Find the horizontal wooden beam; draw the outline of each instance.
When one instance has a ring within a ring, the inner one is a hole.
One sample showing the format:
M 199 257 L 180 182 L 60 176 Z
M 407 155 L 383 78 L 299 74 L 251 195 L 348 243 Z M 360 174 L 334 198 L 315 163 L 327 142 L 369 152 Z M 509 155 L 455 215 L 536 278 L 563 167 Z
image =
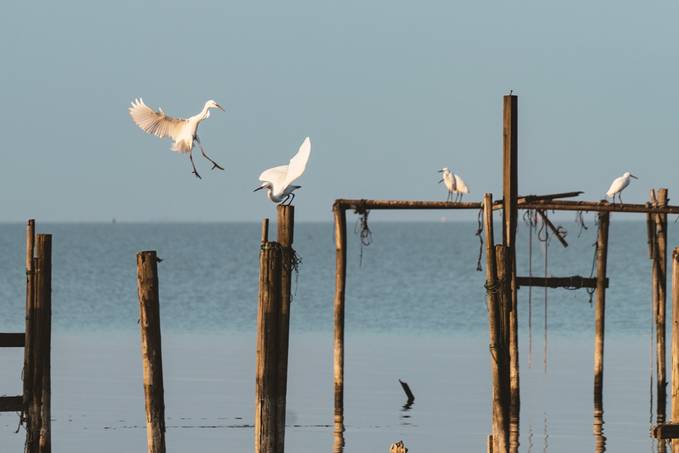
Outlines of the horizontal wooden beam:
M 0 412 L 21 412 L 23 409 L 23 396 L 5 396 L 0 398 Z
M 525 286 L 559 288 L 575 288 L 596 288 L 596 278 L 588 278 L 575 275 L 577 276 L 563 277 L 516 277 L 518 287 Z M 607 289 L 609 282 L 607 277 L 604 282 Z
M 482 204 L 478 202 L 460 202 L 409 200 L 383 200 L 361 199 L 336 199 L 335 206 L 345 209 L 365 210 L 421 210 L 428 209 L 437 210 L 472 209 L 476 210 L 482 208 Z M 566 192 L 542 195 L 532 195 L 520 196 L 518 199 L 519 203 L 524 202 L 540 200 L 547 201 L 559 198 L 566 198 L 578 196 L 584 192 Z M 498 200 L 493 204 L 496 209 L 502 207 L 502 200 Z
M 439 209 L 443 210 L 458 209 L 473 209 L 477 210 L 481 208 L 481 203 L 477 202 L 457 202 L 435 201 L 399 200 L 388 200 L 348 199 L 336 199 L 335 206 L 345 209 L 364 210 L 415 210 L 430 209 L 435 210 Z
M 20 348 L 25 346 L 25 333 L 0 333 L 0 348 Z
M 520 199 L 518 205 L 519 209 L 535 209 L 561 211 L 581 211 L 604 212 L 650 213 L 671 214 L 679 214 L 679 206 L 653 206 L 646 204 L 610 203 L 604 200 L 599 202 L 581 201 L 558 200 L 544 201 L 527 201 L 521 202 Z
M 679 424 L 675 423 L 668 423 L 664 424 L 661 424 L 654 426 L 651 432 L 652 436 L 658 439 L 675 439 L 679 438 Z

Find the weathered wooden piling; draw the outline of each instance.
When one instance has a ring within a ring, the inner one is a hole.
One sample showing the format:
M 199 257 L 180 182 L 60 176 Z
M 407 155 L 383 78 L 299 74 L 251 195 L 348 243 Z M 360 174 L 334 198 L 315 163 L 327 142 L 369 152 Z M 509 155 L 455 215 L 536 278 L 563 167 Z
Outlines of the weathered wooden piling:
M 255 416 L 255 453 L 277 453 L 278 435 L 285 429 L 279 426 L 280 420 L 278 408 L 279 404 L 281 387 L 279 382 L 281 313 L 281 295 L 282 247 L 276 242 L 263 242 L 260 252 L 259 298 L 257 325 L 256 379 Z
M 165 440 L 165 416 L 162 359 L 159 295 L 159 286 L 157 264 L 159 260 L 155 251 L 142 251 L 137 254 L 137 284 L 140 309 L 141 346 L 143 372 L 147 431 L 147 453 L 165 453 L 166 449 Z
M 292 295 L 291 286 L 291 279 L 295 264 L 296 257 L 292 247 L 294 239 L 294 205 L 277 205 L 277 240 L 281 247 L 282 259 L 280 293 L 280 341 L 279 345 L 280 357 L 278 364 L 278 383 L 280 387 L 278 394 L 277 411 L 277 426 L 279 430 L 277 437 L 277 453 L 283 453 L 284 449 L 286 414 L 287 378 L 288 364 L 289 334 L 291 299 Z
M 336 261 L 336 281 L 334 303 L 334 392 L 335 422 L 343 421 L 344 367 L 344 328 L 345 306 L 346 271 L 346 259 L 347 255 L 346 246 L 347 242 L 346 229 L 346 210 L 337 203 L 334 203 L 333 210 L 335 233 Z
M 518 214 L 518 97 L 513 95 L 506 95 L 503 100 L 503 243 L 507 248 L 507 272 L 508 282 L 506 286 L 507 298 L 510 307 L 509 326 L 509 346 L 510 390 L 510 450 L 515 453 L 518 449 L 520 402 L 520 384 L 519 361 L 517 293 L 516 270 L 516 234 Z
M 655 238 L 652 274 L 652 283 L 655 302 L 656 355 L 656 392 L 657 396 L 656 411 L 656 422 L 660 424 L 664 423 L 666 418 L 666 296 L 667 242 L 667 214 L 658 213 L 654 215 L 655 225 Z M 667 189 L 662 188 L 657 191 L 657 207 L 667 207 Z
M 30 219 L 26 224 L 26 313 L 25 321 L 26 329 L 24 335 L 24 373 L 23 371 L 24 389 L 23 400 L 24 408 L 28 408 L 31 402 L 33 386 L 33 368 L 31 359 L 33 352 L 33 339 L 31 334 L 35 321 L 34 299 L 35 275 L 33 267 L 33 259 L 35 255 L 35 219 Z M 26 410 L 27 415 L 29 410 Z
M 607 284 L 606 280 L 608 239 L 609 223 L 609 212 L 602 212 L 598 214 L 599 227 L 596 248 L 596 282 L 594 315 L 595 319 L 594 375 L 594 411 L 595 417 L 603 415 L 603 379 L 605 316 L 605 293 Z
M 492 209 L 492 195 L 487 193 L 484 197 L 484 204 L 483 219 L 485 235 L 487 305 L 489 325 L 489 346 L 491 358 L 491 369 L 493 392 L 493 440 L 494 446 L 493 451 L 497 453 L 507 453 L 509 444 L 509 387 L 508 377 L 506 373 L 508 367 L 507 363 L 506 344 L 504 340 L 505 335 L 502 329 L 503 316 L 500 304 L 500 283 L 497 278 L 496 255 L 494 243 Z
M 673 424 L 679 423 L 679 247 L 674 249 L 672 256 L 672 334 L 671 355 L 671 419 Z M 672 441 L 672 453 L 679 453 L 679 441 Z

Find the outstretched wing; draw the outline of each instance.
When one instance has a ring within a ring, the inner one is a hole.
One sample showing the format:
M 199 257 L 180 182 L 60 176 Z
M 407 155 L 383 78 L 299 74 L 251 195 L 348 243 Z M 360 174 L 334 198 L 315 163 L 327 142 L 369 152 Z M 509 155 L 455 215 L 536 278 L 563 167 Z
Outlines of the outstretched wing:
M 140 98 L 133 101 L 129 109 L 129 113 L 135 123 L 143 130 L 148 133 L 161 138 L 166 137 L 170 137 L 174 140 L 178 139 L 187 122 L 185 119 L 180 119 L 168 116 L 161 110 L 156 112 L 144 104 L 143 100 Z
M 259 180 L 263 182 L 268 182 L 275 186 L 279 185 L 284 183 L 288 170 L 288 165 L 283 165 L 268 169 L 262 172 L 259 177 Z
M 303 174 L 310 156 L 311 147 L 310 138 L 307 136 L 299 148 L 297 153 L 292 157 L 288 166 L 287 174 L 284 183 L 284 187 L 288 186 Z

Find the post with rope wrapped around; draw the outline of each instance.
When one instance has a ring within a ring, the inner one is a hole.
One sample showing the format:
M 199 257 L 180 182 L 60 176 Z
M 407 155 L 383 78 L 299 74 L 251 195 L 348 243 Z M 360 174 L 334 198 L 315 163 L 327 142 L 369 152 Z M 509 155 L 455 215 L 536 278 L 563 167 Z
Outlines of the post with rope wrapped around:
M 508 453 L 509 441 L 509 399 L 508 352 L 506 347 L 505 334 L 502 329 L 503 315 L 500 306 L 500 284 L 497 279 L 496 256 L 493 234 L 492 203 L 492 195 L 488 193 L 484 195 L 484 227 L 486 239 L 485 244 L 486 250 L 486 281 L 485 285 L 489 325 L 489 345 L 491 360 L 491 369 L 493 393 L 493 410 L 492 425 L 493 453 Z

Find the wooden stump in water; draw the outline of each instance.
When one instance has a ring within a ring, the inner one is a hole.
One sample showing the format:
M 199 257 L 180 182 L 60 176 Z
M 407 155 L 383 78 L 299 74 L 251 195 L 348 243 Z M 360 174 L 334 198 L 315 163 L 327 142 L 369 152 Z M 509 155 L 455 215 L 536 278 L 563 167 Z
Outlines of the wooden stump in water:
M 395 443 L 393 443 L 390 447 L 390 453 L 406 453 L 409 451 L 408 450 L 404 444 L 403 441 L 399 441 Z

